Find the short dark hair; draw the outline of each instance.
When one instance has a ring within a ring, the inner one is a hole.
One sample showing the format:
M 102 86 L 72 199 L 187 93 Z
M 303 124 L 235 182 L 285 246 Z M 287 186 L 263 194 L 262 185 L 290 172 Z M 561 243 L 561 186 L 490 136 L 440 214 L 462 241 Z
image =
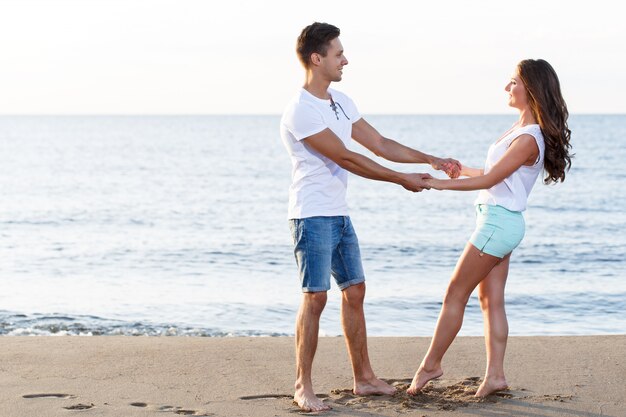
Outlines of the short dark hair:
M 316 22 L 303 29 L 297 41 L 296 51 L 301 62 L 305 68 L 309 68 L 311 63 L 310 58 L 312 53 L 318 53 L 325 57 L 331 40 L 340 36 L 340 29 L 327 23 Z

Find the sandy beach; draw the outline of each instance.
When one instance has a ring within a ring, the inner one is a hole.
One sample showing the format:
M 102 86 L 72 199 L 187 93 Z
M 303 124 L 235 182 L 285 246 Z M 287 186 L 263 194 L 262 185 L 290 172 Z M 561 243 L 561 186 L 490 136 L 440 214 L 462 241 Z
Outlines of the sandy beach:
M 215 416 L 289 416 L 300 413 L 291 401 L 294 367 L 293 338 L 193 338 L 171 337 L 2 337 L 0 341 L 0 417 L 49 417 L 79 414 L 98 416 L 157 416 L 178 415 Z M 358 397 L 351 393 L 351 374 L 343 338 L 321 338 L 314 369 L 316 391 L 334 409 L 324 414 L 332 416 L 599 416 L 626 417 L 626 335 L 612 336 L 548 337 L 511 337 L 505 365 L 511 390 L 479 401 L 472 396 L 484 367 L 484 350 L 482 337 L 458 338 L 444 360 L 444 376 L 430 385 L 418 397 L 408 397 L 405 392 L 419 360 L 428 346 L 429 338 L 369 338 L 370 353 L 376 373 L 400 389 L 395 396 Z

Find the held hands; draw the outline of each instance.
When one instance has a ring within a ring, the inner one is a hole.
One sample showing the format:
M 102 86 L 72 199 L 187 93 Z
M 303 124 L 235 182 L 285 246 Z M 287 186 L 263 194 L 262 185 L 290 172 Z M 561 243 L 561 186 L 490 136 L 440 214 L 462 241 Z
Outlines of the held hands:
M 462 164 L 458 161 L 454 159 L 450 158 L 445 159 L 441 158 L 436 158 L 431 165 L 433 169 L 443 171 L 451 178 L 458 178 L 461 173 L 462 168 Z
M 446 180 L 437 179 L 428 174 L 422 173 L 415 173 L 413 174 L 405 174 L 404 178 L 401 184 L 407 190 L 415 192 L 420 192 L 425 189 L 428 190 L 432 188 L 439 190 L 444 190 Z M 459 161 L 451 158 L 435 158 L 431 164 L 432 168 L 445 172 L 449 178 L 454 179 L 458 178 L 461 175 L 468 175 L 463 172 L 467 169 Z
M 420 192 L 424 189 L 430 189 L 430 187 L 426 182 L 433 178 L 431 175 L 424 173 L 411 173 L 409 174 L 405 174 L 401 185 L 406 189 L 413 192 Z

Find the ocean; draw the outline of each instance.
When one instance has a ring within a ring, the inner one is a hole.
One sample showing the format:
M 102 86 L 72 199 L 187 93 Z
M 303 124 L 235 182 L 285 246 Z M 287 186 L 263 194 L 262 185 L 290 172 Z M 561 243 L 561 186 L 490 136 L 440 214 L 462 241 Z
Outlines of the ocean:
M 291 165 L 278 133 L 279 116 L 2 116 L 0 122 L 0 335 L 96 335 L 267 336 L 291 335 L 301 295 L 286 214 Z M 546 186 L 538 181 L 528 203 L 526 238 L 512 256 L 506 296 L 511 335 L 572 335 L 623 334 L 626 330 L 626 163 L 626 115 L 574 115 L 569 118 L 575 159 L 564 184 Z M 427 191 L 413 194 L 398 186 L 350 176 L 348 196 L 351 216 L 360 241 L 367 284 L 365 309 L 369 336 L 431 336 L 448 280 L 474 225 L 474 192 Z M 514 115 L 365 116 L 382 134 L 430 154 L 456 158 L 470 166 L 482 167 L 488 146 L 517 119 Z M 341 336 L 338 290 L 334 284 L 320 326 L 321 335 Z M 482 318 L 475 293 L 468 304 L 461 335 L 482 335 Z M 353 148 L 394 169 L 444 176 L 423 165 L 395 164 L 380 160 L 355 143 Z

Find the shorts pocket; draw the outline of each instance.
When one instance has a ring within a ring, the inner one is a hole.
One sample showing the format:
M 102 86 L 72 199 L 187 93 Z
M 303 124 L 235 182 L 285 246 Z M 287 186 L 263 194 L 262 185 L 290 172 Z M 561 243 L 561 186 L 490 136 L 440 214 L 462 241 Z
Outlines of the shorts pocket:
M 289 221 L 289 225 L 293 244 L 295 245 L 300 241 L 302 234 L 302 219 L 293 219 Z

